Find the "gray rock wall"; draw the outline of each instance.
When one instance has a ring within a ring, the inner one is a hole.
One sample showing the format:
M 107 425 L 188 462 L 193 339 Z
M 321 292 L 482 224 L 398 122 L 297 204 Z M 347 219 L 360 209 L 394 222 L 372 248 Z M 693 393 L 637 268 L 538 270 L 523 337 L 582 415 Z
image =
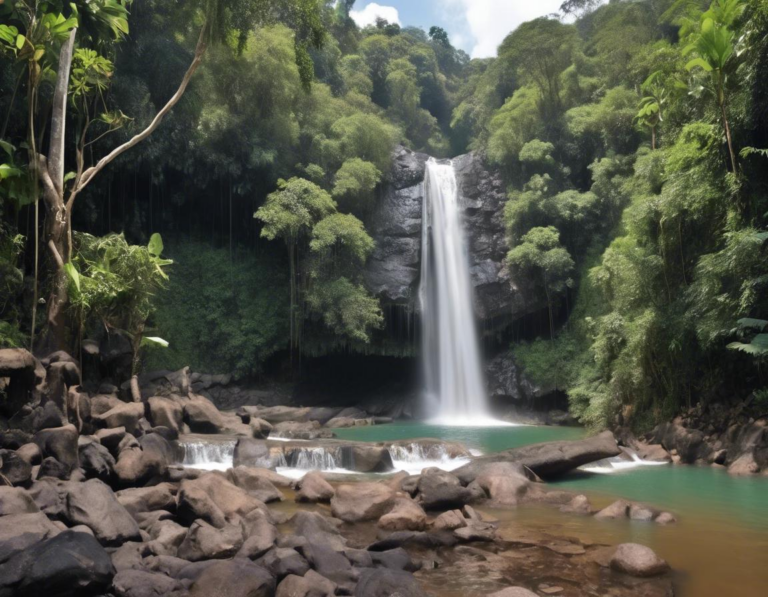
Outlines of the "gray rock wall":
M 477 316 L 486 323 L 484 329 L 498 329 L 525 315 L 544 307 L 524 282 L 513 278 L 503 261 L 508 251 L 503 216 L 506 193 L 500 175 L 489 170 L 477 154 L 467 154 L 454 159 L 461 205 L 468 236 L 472 282 L 475 290 Z M 395 152 L 393 170 L 367 227 L 376 241 L 376 249 L 366 268 L 366 279 L 369 289 L 387 305 L 403 306 L 412 311 L 418 311 L 418 291 L 420 280 L 422 212 L 424 193 L 425 164 L 430 157 L 399 147 Z

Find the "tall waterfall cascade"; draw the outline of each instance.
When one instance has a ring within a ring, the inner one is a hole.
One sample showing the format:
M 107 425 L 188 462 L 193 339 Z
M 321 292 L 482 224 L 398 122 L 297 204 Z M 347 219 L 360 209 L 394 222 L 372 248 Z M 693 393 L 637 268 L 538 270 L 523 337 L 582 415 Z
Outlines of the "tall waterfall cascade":
M 422 354 L 424 373 L 426 411 L 436 424 L 469 426 L 481 426 L 505 424 L 492 418 L 482 370 L 470 275 L 469 258 L 461 217 L 456 174 L 452 163 L 431 158 L 427 164 L 423 208 L 421 284 L 419 293 L 422 327 Z

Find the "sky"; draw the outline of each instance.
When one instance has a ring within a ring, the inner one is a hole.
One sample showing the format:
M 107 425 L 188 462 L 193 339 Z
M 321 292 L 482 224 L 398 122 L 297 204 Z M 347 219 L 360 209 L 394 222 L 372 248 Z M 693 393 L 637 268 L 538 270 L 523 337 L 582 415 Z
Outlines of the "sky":
M 351 15 L 361 27 L 375 22 L 377 15 L 404 26 L 416 26 L 427 30 L 434 25 L 440 26 L 449 33 L 453 45 L 468 52 L 473 59 L 495 56 L 499 45 L 507 35 L 523 22 L 558 11 L 563 0 L 379 0 L 375 2 L 368 0 L 357 0 Z

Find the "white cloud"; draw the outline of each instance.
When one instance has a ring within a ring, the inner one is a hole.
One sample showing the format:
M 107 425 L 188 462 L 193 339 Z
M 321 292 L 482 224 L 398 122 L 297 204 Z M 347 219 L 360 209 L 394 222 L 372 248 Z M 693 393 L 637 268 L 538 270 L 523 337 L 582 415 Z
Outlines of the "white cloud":
M 350 16 L 359 27 L 363 28 L 376 23 L 377 18 L 382 18 L 393 24 L 401 24 L 397 8 L 390 6 L 383 6 L 376 3 L 370 3 L 361 10 L 354 10 L 350 11 Z
M 498 47 L 507 35 L 517 28 L 522 23 L 543 16 L 557 12 L 563 0 L 443 0 L 447 15 L 455 22 L 458 17 L 464 19 L 475 42 L 470 53 L 472 58 L 482 58 L 496 55 Z M 464 14 L 458 15 L 459 10 Z

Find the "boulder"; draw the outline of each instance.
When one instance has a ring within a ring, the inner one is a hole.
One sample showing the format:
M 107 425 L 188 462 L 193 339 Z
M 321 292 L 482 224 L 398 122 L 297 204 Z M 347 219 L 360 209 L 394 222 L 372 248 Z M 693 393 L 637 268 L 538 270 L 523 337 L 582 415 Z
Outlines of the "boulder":
M 255 439 L 267 439 L 274 428 L 270 423 L 260 418 L 251 418 L 249 424 L 251 431 L 251 436 Z
M 728 466 L 728 471 L 730 474 L 742 476 L 750 475 L 758 473 L 760 471 L 760 467 L 755 460 L 754 453 L 750 451 L 742 454 Z
M 278 586 L 275 597 L 334 597 L 336 588 L 335 584 L 321 576 L 316 574 L 310 576 L 311 571 L 303 577 L 292 575 L 287 576 Z
M 222 510 L 213 501 L 204 489 L 193 484 L 189 481 L 182 482 L 177 497 L 177 514 L 179 519 L 191 525 L 195 520 L 202 519 L 217 528 L 222 528 L 226 523 L 226 518 Z
M 421 531 L 426 527 L 427 519 L 426 514 L 419 504 L 408 498 L 396 498 L 392 509 L 386 514 L 379 519 L 378 524 L 380 528 L 390 531 L 401 531 L 405 530 L 414 531 Z
M 274 484 L 261 474 L 257 473 L 254 469 L 243 467 L 236 467 L 227 471 L 227 476 L 228 480 L 251 496 L 264 503 L 268 503 L 282 500 L 283 496 L 282 492 L 276 488 Z
M 116 497 L 118 501 L 132 516 L 136 517 L 139 513 L 150 512 L 158 510 L 175 510 L 176 506 L 176 499 L 172 491 L 173 486 L 167 483 L 163 483 L 155 486 L 140 488 L 130 488 L 117 492 Z
M 677 522 L 677 520 L 674 515 L 669 512 L 661 512 L 654 520 L 655 523 L 661 525 L 666 525 L 673 524 Z
M 179 597 L 186 592 L 182 583 L 163 574 L 141 570 L 122 570 L 115 575 L 112 584 L 112 589 L 116 597 Z
M 195 488 L 202 490 L 221 511 L 225 516 L 230 517 L 236 515 L 244 517 L 255 509 L 267 510 L 265 504 L 230 482 L 220 473 L 207 473 L 195 479 L 182 482 L 180 491 Z
M 450 510 L 443 513 L 436 518 L 432 524 L 432 528 L 436 530 L 446 530 L 450 531 L 456 529 L 466 526 L 467 522 L 460 510 Z
M 104 394 L 98 394 L 90 399 L 90 406 L 91 416 L 93 417 L 105 414 L 114 408 L 121 406 L 124 402 L 122 401 L 114 395 Z
M 471 495 L 469 490 L 462 486 L 458 478 L 454 474 L 437 470 L 428 474 L 422 474 L 417 484 L 418 492 L 417 499 L 425 510 L 444 510 L 462 507 L 470 501 Z
M 34 443 L 26 443 L 18 448 L 16 451 L 19 456 L 20 457 L 31 465 L 38 465 L 42 460 L 42 452 L 38 445 Z
M 36 597 L 42 595 L 102 594 L 110 587 L 115 571 L 108 554 L 95 538 L 85 533 L 70 531 L 66 531 L 17 553 L 4 566 L 0 567 L 0 595 L 13 595 L 19 597 Z
M 171 520 L 159 520 L 151 525 L 148 530 L 151 540 L 147 545 L 151 552 L 160 555 L 164 555 L 175 556 L 179 547 L 186 537 L 188 531 L 186 528 Z
M 35 357 L 28 350 L 17 348 L 0 349 L 0 378 L 9 378 L 5 391 L 8 397 L 0 402 L 0 414 L 10 417 L 17 413 L 22 406 L 32 401 L 33 393 L 37 385 L 42 382 L 45 376 L 44 371 Z
M 654 510 L 642 504 L 632 503 L 629 509 L 629 517 L 631 520 L 649 522 L 653 520 L 656 514 Z
M 336 527 L 330 519 L 317 512 L 300 511 L 293 517 L 294 534 L 298 537 L 303 537 L 311 544 L 323 544 L 337 551 L 343 551 L 346 547 L 346 539 L 343 538 Z
M 548 442 L 526 446 L 478 457 L 468 464 L 452 472 L 465 484 L 472 482 L 486 464 L 496 462 L 507 462 L 518 463 L 527 467 L 537 475 L 544 478 L 554 477 L 589 463 L 619 455 L 620 450 L 612 433 L 607 431 L 596 436 L 582 440 Z
M 110 488 L 96 478 L 83 483 L 73 482 L 67 485 L 66 508 L 66 519 L 72 524 L 83 524 L 92 529 L 97 539 L 105 546 L 117 546 L 127 541 L 140 540 L 141 536 L 138 525 L 131 515 L 119 502 Z
M 273 460 L 268 447 L 264 440 L 258 440 L 250 438 L 239 438 L 234 449 L 233 464 L 234 467 L 245 466 L 243 467 L 270 468 L 273 466 Z
M 274 547 L 278 535 L 277 530 L 273 524 L 269 520 L 268 515 L 260 511 L 255 511 L 248 515 L 246 522 L 248 535 L 238 553 L 236 557 L 244 557 L 255 560 L 261 557 Z
M 480 472 L 474 482 L 480 486 L 491 500 L 501 505 L 516 505 L 528 490 L 531 484 L 526 474 L 524 467 L 518 463 L 504 462 L 488 464 Z
M 78 439 L 79 435 L 77 429 L 72 425 L 67 425 L 57 428 L 45 429 L 37 432 L 33 439 L 40 449 L 43 457 L 53 457 L 58 461 L 71 469 L 79 467 L 79 462 Z
M 22 514 L 37 513 L 41 511 L 30 494 L 25 489 L 18 487 L 14 487 L 0 486 L 0 517 L 16 514 Z
M 274 437 L 293 439 L 311 440 L 323 438 L 331 438 L 335 436 L 331 431 L 321 428 L 319 423 L 315 421 L 297 422 L 299 421 L 284 421 L 274 425 L 270 433 Z
M 162 426 L 173 430 L 179 435 L 182 431 L 184 413 L 180 402 L 171 398 L 161 397 L 152 397 L 147 401 L 150 421 L 154 426 Z
M 119 455 L 118 449 L 121 443 L 126 438 L 126 429 L 121 427 L 122 428 L 108 429 L 101 429 L 96 431 L 95 436 L 103 446 L 107 448 L 113 456 Z
M 37 479 L 52 478 L 50 479 L 68 480 L 70 477 L 71 470 L 69 466 L 65 465 L 52 457 L 48 457 L 43 460 L 38 470 Z
M 246 559 L 238 559 L 225 562 L 217 562 L 205 568 L 196 580 L 190 589 L 189 597 L 262 597 L 274 597 L 276 584 L 272 575 L 262 567 L 255 564 Z
M 314 570 L 322 577 L 329 580 L 338 587 L 341 593 L 350 594 L 353 590 L 359 574 L 353 568 L 348 558 L 343 554 L 324 544 L 308 544 L 298 548 L 306 558 Z
M 164 462 L 156 458 L 156 455 L 149 452 L 145 452 L 138 447 L 127 447 L 120 451 L 115 467 L 115 471 L 120 487 L 132 487 L 145 485 L 153 479 L 164 473 L 166 467 Z
M 192 394 L 187 398 L 183 400 L 184 421 L 194 433 L 214 434 L 221 433 L 225 427 L 224 420 L 221 414 L 211 401 L 202 396 Z
M 331 501 L 331 511 L 334 516 L 346 522 L 358 522 L 378 519 L 390 510 L 394 503 L 395 492 L 385 485 L 376 483 L 357 483 L 340 485 Z
M 496 530 L 494 525 L 476 520 L 472 520 L 465 526 L 454 530 L 453 533 L 460 541 L 467 542 L 480 541 L 491 542 L 496 539 Z
M 367 569 L 362 572 L 354 593 L 354 597 L 394 597 L 426 597 L 426 593 L 422 589 L 412 574 L 401 570 L 394 570 L 383 568 Z
M 320 472 L 314 471 L 305 475 L 298 484 L 298 490 L 294 499 L 298 502 L 310 503 L 325 502 L 329 502 L 335 493 L 334 488 L 328 483 Z
M 256 417 L 260 418 L 273 425 L 289 421 L 300 422 L 305 422 L 309 421 L 308 416 L 312 410 L 308 408 L 300 408 L 285 406 L 261 407 L 246 407 L 242 408 L 251 418 Z
M 234 557 L 243 544 L 243 530 L 239 522 L 231 524 L 226 524 L 221 528 L 217 528 L 202 520 L 196 520 L 190 528 L 186 537 L 178 549 L 178 557 L 193 562 L 212 559 L 224 559 Z
M 630 502 L 623 500 L 618 500 L 593 515 L 597 519 L 616 519 L 627 518 L 629 514 L 629 510 L 631 506 Z
M 29 492 L 39 509 L 52 519 L 62 519 L 65 509 L 65 494 L 59 492 L 57 482 L 50 479 L 36 480 L 29 489 Z
M 610 567 L 614 570 L 638 577 L 649 577 L 659 575 L 668 571 L 669 567 L 666 562 L 662 559 L 651 549 L 642 545 L 631 543 L 626 543 L 618 546 L 610 561 Z
M 0 450 L 0 473 L 13 485 L 25 485 L 30 481 L 32 473 L 32 467 L 30 463 L 19 455 L 16 451 L 10 450 Z
M 713 451 L 708 444 L 704 433 L 697 429 L 687 429 L 676 421 L 666 423 L 662 423 L 655 428 L 653 437 L 656 442 L 662 445 L 664 449 L 670 452 L 675 449 L 682 462 L 690 465 L 700 460 L 705 462 Z
M 60 530 L 43 512 L 31 513 L 10 514 L 0 517 L 0 563 L 4 562 L 19 552 L 27 549 L 36 544 L 59 534 Z
M 342 448 L 342 457 L 345 464 L 349 469 L 359 472 L 368 473 L 394 471 L 394 466 L 391 455 L 388 448 L 371 445 L 354 445 L 354 446 Z
M 87 478 L 96 478 L 109 483 L 114 474 L 116 463 L 114 458 L 106 447 L 97 442 L 92 442 L 80 447 L 79 452 L 80 465 Z
M 581 494 L 572 498 L 570 502 L 560 507 L 560 511 L 566 513 L 570 513 L 582 515 L 588 515 L 592 513 L 592 506 L 586 495 Z
M 98 427 L 114 428 L 123 427 L 128 433 L 135 434 L 140 419 L 143 418 L 145 408 L 143 403 L 132 403 L 121 403 L 103 414 L 92 416 L 92 419 Z
M 294 549 L 290 548 L 283 548 L 275 547 L 269 551 L 261 558 L 256 563 L 267 570 L 279 580 L 289 575 L 294 575 L 303 576 L 309 569 L 309 565 L 306 559 Z

